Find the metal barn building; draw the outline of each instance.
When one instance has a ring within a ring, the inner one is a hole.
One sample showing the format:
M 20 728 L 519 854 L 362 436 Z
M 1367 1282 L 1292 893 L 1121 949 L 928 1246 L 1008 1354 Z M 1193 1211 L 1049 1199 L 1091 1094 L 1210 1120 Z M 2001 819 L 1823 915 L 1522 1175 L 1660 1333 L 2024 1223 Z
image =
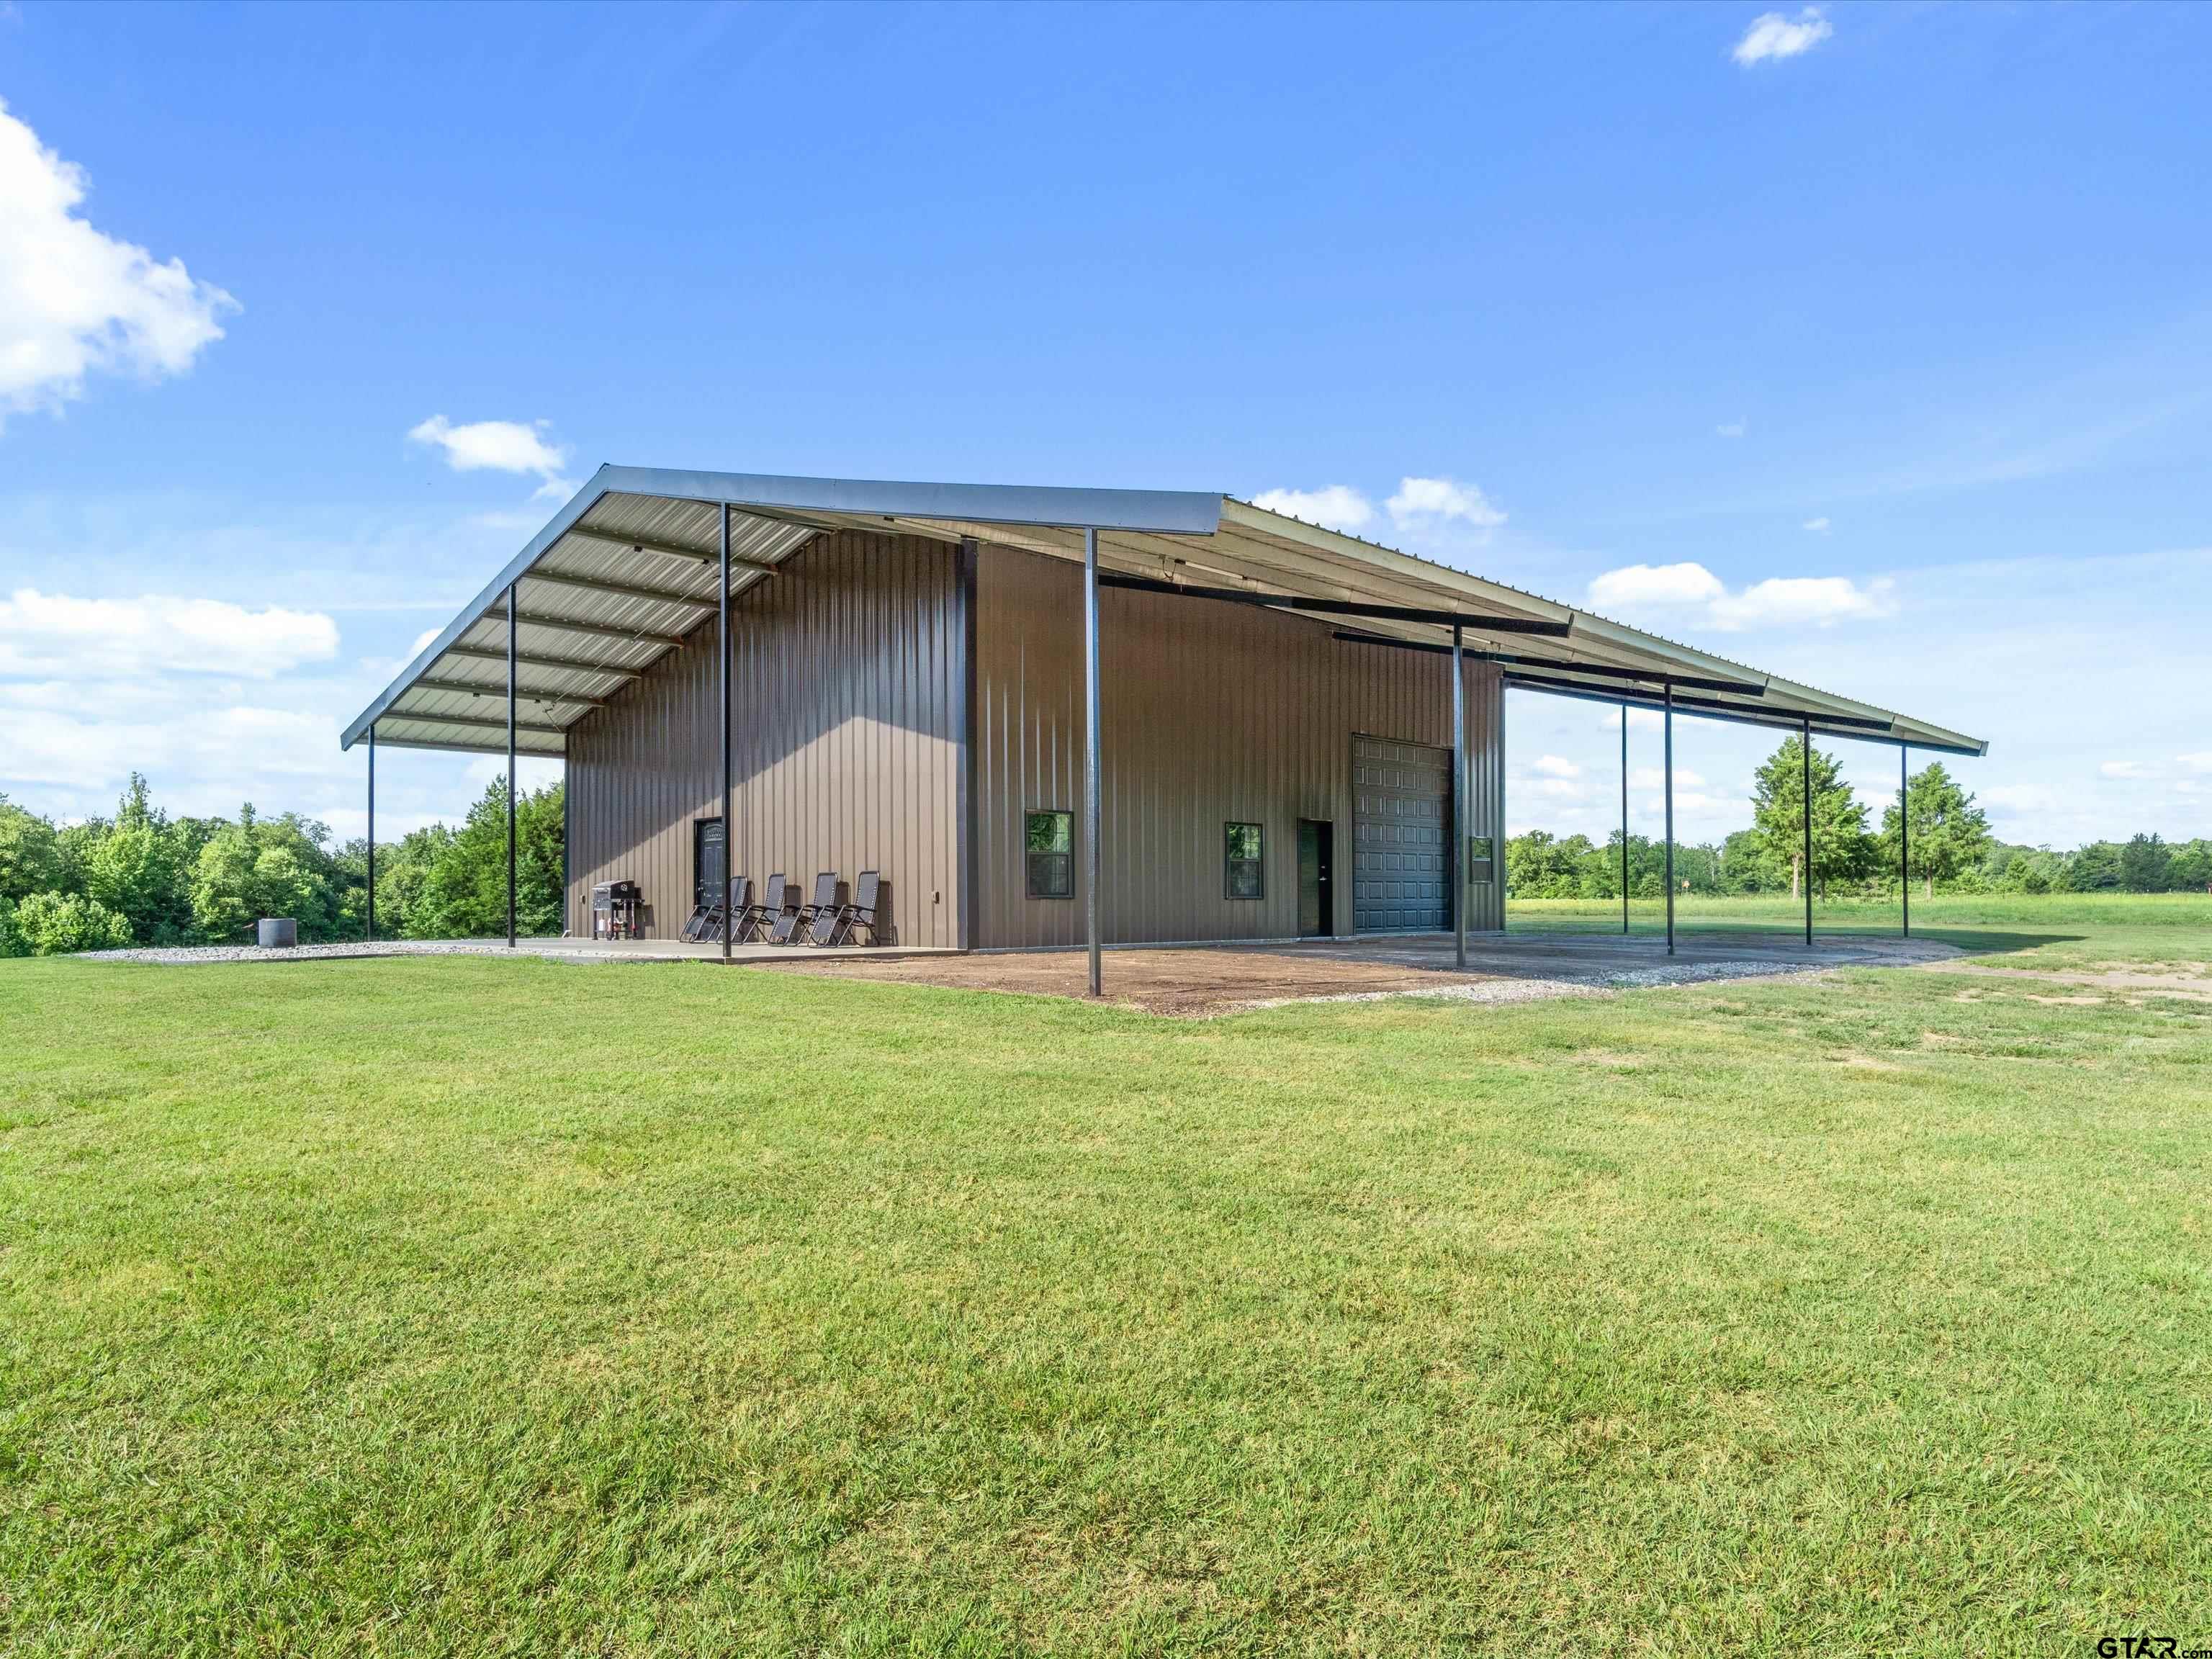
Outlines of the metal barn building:
M 1767 674 L 1480 578 L 1215 494 L 781 477 L 604 466 L 343 733 L 374 748 L 379 744 L 566 758 L 568 931 L 587 933 L 595 884 L 636 883 L 647 933 L 669 938 L 726 876 L 880 872 L 887 927 L 901 944 L 961 950 L 1091 945 L 1110 945 L 1500 929 L 1504 925 L 1504 691 L 1510 687 L 1971 755 L 1986 745 L 1943 728 Z

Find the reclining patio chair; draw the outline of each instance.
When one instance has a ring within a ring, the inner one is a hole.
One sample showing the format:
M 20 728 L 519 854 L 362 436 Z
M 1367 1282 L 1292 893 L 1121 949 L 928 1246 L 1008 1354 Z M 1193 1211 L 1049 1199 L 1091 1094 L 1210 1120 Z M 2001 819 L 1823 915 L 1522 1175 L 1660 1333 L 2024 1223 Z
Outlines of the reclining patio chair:
M 834 927 L 840 908 L 838 895 L 842 882 L 836 871 L 817 872 L 811 902 L 801 908 L 793 937 L 787 942 L 817 945 L 830 943 L 829 932 Z
M 852 899 L 837 908 L 826 927 L 819 916 L 815 919 L 811 943 L 834 945 L 851 944 L 855 928 L 867 931 L 871 945 L 881 945 L 877 920 L 881 881 L 878 872 L 870 870 L 860 872 Z
M 791 890 L 782 875 L 771 876 L 763 909 L 769 928 L 762 941 L 771 945 L 786 945 L 793 943 L 798 931 L 809 918 L 809 908 L 793 904 L 790 898 Z
M 695 909 L 691 920 L 687 922 L 682 938 L 688 942 L 720 944 L 724 913 L 724 906 L 711 902 Z M 750 903 L 750 882 L 749 878 L 735 878 L 728 884 L 726 897 L 732 943 L 744 939 Z
M 696 906 L 680 930 L 678 938 L 684 942 L 719 941 L 723 914 L 721 903 L 711 899 Z
M 743 884 L 742 897 L 732 915 L 732 942 L 767 941 L 770 929 L 787 903 L 787 888 L 784 876 L 779 873 L 771 875 L 760 897 L 755 898 L 750 878 L 740 878 Z M 733 898 L 738 896 L 738 889 L 733 883 Z

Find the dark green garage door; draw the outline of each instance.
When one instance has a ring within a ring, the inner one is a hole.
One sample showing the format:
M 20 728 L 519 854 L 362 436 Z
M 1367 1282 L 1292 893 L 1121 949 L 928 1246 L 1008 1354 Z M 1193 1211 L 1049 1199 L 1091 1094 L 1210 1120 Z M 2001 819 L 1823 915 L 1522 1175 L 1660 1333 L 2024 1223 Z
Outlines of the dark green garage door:
M 1449 895 L 1445 869 L 1450 787 L 1450 750 L 1370 737 L 1354 737 L 1353 755 L 1356 830 L 1354 925 L 1358 932 L 1443 931 L 1449 927 Z

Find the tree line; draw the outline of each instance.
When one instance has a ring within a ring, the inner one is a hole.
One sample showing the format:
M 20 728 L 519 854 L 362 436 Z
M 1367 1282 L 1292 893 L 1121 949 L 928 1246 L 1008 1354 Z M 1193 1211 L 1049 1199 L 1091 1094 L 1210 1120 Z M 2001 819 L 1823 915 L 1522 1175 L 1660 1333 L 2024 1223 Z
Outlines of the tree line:
M 2127 842 L 2092 842 L 2068 852 L 2002 842 L 1990 833 L 1984 813 L 1939 762 L 1909 777 L 1903 821 L 1911 879 L 1929 896 L 1937 892 L 2212 891 L 2212 840 L 2166 843 L 2154 834 L 2138 834 Z M 1803 810 L 1806 759 L 1800 738 L 1791 737 L 1761 764 L 1753 786 L 1752 827 L 1731 834 L 1720 844 L 1677 844 L 1674 854 L 1678 890 L 1703 895 L 1802 894 L 1806 878 Z M 1876 828 L 1832 757 L 1814 746 L 1810 759 L 1813 830 L 1810 878 L 1819 896 L 1892 896 L 1901 879 L 1899 805 L 1889 800 Z M 1620 898 L 1622 890 L 1622 836 L 1615 830 L 1601 844 L 1579 834 L 1560 838 L 1538 830 L 1507 840 L 1508 892 L 1524 898 Z M 1627 842 L 1627 890 L 1632 898 L 1662 899 L 1665 893 L 1665 848 L 1662 841 L 1632 834 Z
M 246 804 L 234 818 L 172 815 L 152 804 L 145 779 L 134 772 L 113 815 L 59 827 L 0 795 L 0 957 L 159 945 L 244 944 L 261 916 L 294 917 L 304 942 L 349 941 L 366 937 L 368 849 L 364 838 L 336 843 L 327 825 L 294 812 L 267 817 Z M 505 933 L 507 786 L 503 778 L 492 783 L 457 828 L 436 823 L 376 848 L 376 921 L 379 938 L 487 938 Z M 563 792 L 559 782 L 517 799 L 517 924 L 526 935 L 562 931 Z

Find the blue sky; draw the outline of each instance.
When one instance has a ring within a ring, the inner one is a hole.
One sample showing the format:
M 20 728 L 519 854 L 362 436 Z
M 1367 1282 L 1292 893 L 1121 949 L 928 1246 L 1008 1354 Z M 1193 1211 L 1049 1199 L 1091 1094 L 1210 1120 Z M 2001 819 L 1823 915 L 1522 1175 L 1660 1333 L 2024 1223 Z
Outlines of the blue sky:
M 362 762 L 337 750 L 337 730 L 550 511 L 550 495 L 601 461 L 784 471 L 1316 493 L 1367 534 L 1993 740 L 1962 772 L 2008 838 L 2057 844 L 2141 830 L 2212 835 L 2212 491 L 2211 124 L 2212 12 L 2202 8 L 1821 7 L 1295 9 L 67 9 L 16 0 L 0 22 L 0 791 L 65 817 L 106 808 L 133 764 L 190 811 L 298 805 L 358 833 Z M 1615 737 L 1601 708 L 1516 695 L 1510 827 L 1602 832 L 1618 810 Z M 1761 735 L 1685 722 L 1683 830 L 1696 838 L 1740 826 Z M 492 768 L 455 757 L 386 757 L 380 829 L 459 812 Z M 1893 751 L 1838 745 L 1869 790 L 1893 787 Z M 1447 513 L 1392 513 L 1407 479 L 1449 481 Z M 1656 764 L 1656 737 L 1635 726 L 1636 767 Z

